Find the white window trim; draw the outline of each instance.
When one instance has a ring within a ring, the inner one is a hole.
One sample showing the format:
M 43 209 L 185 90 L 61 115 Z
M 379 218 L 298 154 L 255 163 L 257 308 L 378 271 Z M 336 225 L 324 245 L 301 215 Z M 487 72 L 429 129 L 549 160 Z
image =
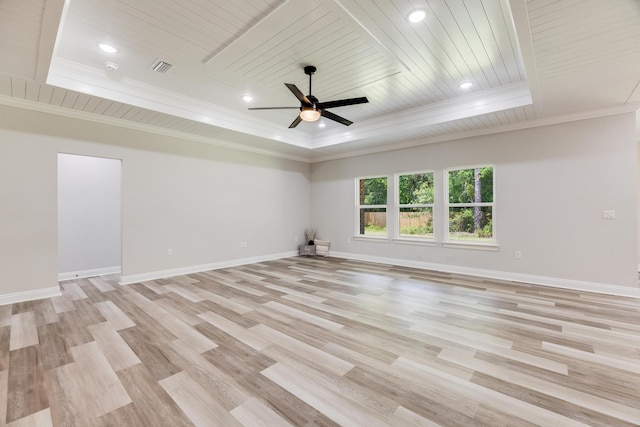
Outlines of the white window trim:
M 420 237 L 395 237 L 391 239 L 394 243 L 400 244 L 420 246 L 437 246 L 437 242 L 434 238 Z
M 422 243 L 430 245 L 435 245 L 436 227 L 437 229 L 435 218 L 435 170 L 424 170 L 422 171 L 415 171 L 396 173 L 394 176 L 394 206 L 392 207 L 394 214 L 394 235 L 392 239 L 394 242 L 412 244 L 418 244 Z M 399 198 L 400 194 L 400 176 L 423 174 L 430 174 L 434 176 L 434 203 L 430 204 L 400 204 Z M 433 230 L 432 237 L 406 236 L 401 236 L 399 221 L 401 208 L 424 208 L 431 208 L 432 214 L 432 222 Z
M 500 247 L 496 244 L 488 242 L 479 242 L 465 241 L 461 240 L 459 241 L 450 241 L 442 243 L 442 247 L 446 248 L 467 249 L 485 251 L 498 251 Z
M 373 235 L 364 235 L 358 234 L 353 236 L 353 240 L 356 241 L 368 241 L 381 243 L 385 243 L 390 241 L 390 237 L 382 235 L 377 236 Z
M 390 180 L 388 175 L 373 175 L 369 176 L 359 176 L 355 178 L 355 232 L 353 238 L 356 240 L 381 241 L 388 242 L 390 238 L 389 233 L 389 199 L 388 195 L 389 189 L 389 184 Z M 387 205 L 360 205 L 360 181 L 364 179 L 371 179 L 374 178 L 385 178 L 387 181 Z M 384 235 L 370 235 L 360 234 L 360 209 L 385 209 L 387 226 L 387 233 Z
M 496 167 L 492 164 L 484 164 L 480 165 L 472 165 L 447 168 L 443 169 L 443 183 L 444 189 L 443 193 L 444 201 L 444 213 L 443 217 L 444 232 L 442 246 L 450 248 L 461 248 L 481 250 L 498 250 L 499 246 L 497 240 L 497 227 L 496 196 Z M 493 202 L 469 203 L 449 203 L 449 172 L 453 171 L 480 168 L 486 168 L 490 166 L 493 170 L 492 178 L 493 194 Z M 473 241 L 469 240 L 453 240 L 449 239 L 449 209 L 452 207 L 482 207 L 487 206 L 492 207 L 492 240 L 484 242 Z

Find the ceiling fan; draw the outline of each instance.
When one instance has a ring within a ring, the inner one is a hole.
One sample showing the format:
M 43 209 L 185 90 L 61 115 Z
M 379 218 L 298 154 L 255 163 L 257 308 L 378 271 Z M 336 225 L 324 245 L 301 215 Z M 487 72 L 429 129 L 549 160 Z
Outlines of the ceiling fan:
M 309 75 L 309 94 L 305 96 L 294 84 L 285 83 L 285 85 L 294 95 L 300 102 L 300 107 L 259 107 L 249 108 L 249 110 L 289 109 L 299 109 L 300 113 L 288 128 L 294 128 L 302 121 L 306 121 L 310 122 L 317 121 L 321 116 L 347 126 L 351 125 L 353 122 L 326 110 L 328 108 L 333 108 L 369 102 L 367 98 L 363 97 L 321 102 L 312 94 L 311 86 L 312 82 L 312 76 L 317 70 L 315 66 L 308 65 L 304 67 L 305 74 Z

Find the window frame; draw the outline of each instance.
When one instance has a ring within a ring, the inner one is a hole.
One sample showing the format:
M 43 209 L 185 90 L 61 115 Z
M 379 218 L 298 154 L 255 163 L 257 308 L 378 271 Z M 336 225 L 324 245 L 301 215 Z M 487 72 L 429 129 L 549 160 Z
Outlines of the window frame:
M 437 192 L 436 189 L 436 174 L 434 170 L 430 169 L 426 170 L 394 173 L 394 205 L 393 210 L 395 215 L 394 222 L 395 227 L 394 234 L 394 240 L 401 242 L 410 242 L 435 243 L 437 224 L 436 226 L 435 213 L 435 209 Z M 423 174 L 432 174 L 433 178 L 433 184 L 434 192 L 433 203 L 429 204 L 400 204 L 400 176 L 417 175 L 421 175 Z M 403 208 L 430 208 L 431 210 L 433 232 L 431 237 L 423 236 L 404 236 L 400 235 L 400 210 Z
M 389 241 L 389 187 L 390 177 L 387 175 L 371 175 L 369 176 L 357 176 L 355 179 L 355 219 L 354 240 L 360 240 Z M 375 178 L 382 178 L 386 179 L 386 188 L 387 192 L 386 197 L 386 204 L 382 205 L 364 205 L 360 204 L 360 180 L 373 179 Z M 386 234 L 382 235 L 362 234 L 360 232 L 360 213 L 361 209 L 384 209 L 386 216 Z
M 444 213 L 443 218 L 444 224 L 443 247 L 458 247 L 462 246 L 471 247 L 477 247 L 478 249 L 497 250 L 498 246 L 497 239 L 497 220 L 496 197 L 496 168 L 495 164 L 479 164 L 472 165 L 443 168 L 443 181 Z M 493 193 L 492 202 L 449 203 L 449 173 L 453 171 L 488 168 L 492 168 L 492 187 Z M 492 235 L 491 240 L 483 241 L 477 241 L 461 239 L 450 239 L 450 208 L 466 208 L 468 207 L 491 207 Z

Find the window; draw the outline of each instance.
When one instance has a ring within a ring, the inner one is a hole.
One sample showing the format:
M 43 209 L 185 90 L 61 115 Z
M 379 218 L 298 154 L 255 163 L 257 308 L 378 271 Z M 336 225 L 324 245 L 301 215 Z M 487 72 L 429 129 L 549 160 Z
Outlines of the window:
M 387 177 L 374 177 L 372 178 L 361 178 L 357 179 L 357 187 L 358 194 L 357 198 L 358 214 L 358 234 L 370 236 L 387 236 Z
M 398 209 L 398 237 L 412 237 L 433 239 L 434 174 L 433 171 L 413 174 L 398 175 L 397 179 Z
M 448 240 L 483 243 L 494 243 L 494 171 L 492 166 L 479 166 L 465 169 L 450 169 L 446 170 L 447 178 L 446 198 L 448 214 Z

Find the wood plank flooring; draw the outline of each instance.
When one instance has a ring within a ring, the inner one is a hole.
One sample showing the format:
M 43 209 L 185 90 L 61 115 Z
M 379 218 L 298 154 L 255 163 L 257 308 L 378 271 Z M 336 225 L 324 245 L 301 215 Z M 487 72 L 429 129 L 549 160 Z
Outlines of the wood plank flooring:
M 115 275 L 63 282 L 60 297 L 0 307 L 0 425 L 17 426 L 555 426 L 640 426 L 640 299 L 594 294 L 339 259 L 299 257 L 122 286 Z

